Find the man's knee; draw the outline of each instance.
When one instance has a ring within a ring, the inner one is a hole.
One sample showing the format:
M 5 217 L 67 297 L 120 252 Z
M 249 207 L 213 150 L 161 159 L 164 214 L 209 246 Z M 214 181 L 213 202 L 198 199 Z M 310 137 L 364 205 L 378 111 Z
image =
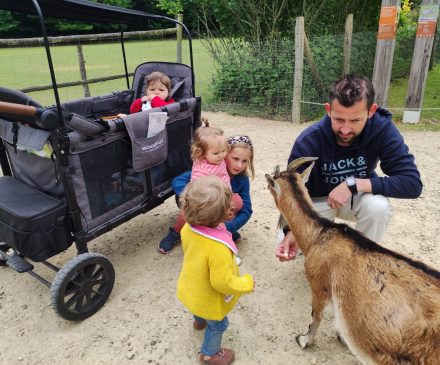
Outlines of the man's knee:
M 380 195 L 367 194 L 362 194 L 357 211 L 358 218 L 363 215 L 367 215 L 371 219 L 376 220 L 380 220 L 384 219 L 388 221 L 392 217 L 393 213 L 393 209 L 388 198 Z

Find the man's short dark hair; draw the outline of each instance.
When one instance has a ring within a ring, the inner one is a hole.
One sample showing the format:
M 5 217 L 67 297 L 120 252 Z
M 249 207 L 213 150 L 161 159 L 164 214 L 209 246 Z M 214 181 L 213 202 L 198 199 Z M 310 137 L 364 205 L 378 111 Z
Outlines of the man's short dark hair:
M 362 76 L 354 74 L 349 74 L 336 81 L 331 85 L 329 94 L 330 106 L 335 98 L 343 107 L 350 107 L 359 102 L 365 100 L 367 105 L 367 109 L 369 111 L 374 102 L 375 94 L 374 88 L 370 80 Z

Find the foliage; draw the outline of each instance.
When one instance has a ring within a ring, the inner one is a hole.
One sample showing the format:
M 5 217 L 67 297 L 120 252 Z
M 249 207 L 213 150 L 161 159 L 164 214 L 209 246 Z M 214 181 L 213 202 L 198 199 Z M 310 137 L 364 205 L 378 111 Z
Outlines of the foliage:
M 0 31 L 4 32 L 14 28 L 15 27 L 19 25 L 18 21 L 14 19 L 9 11 L 6 11 L 0 10 Z
M 229 104 L 239 104 L 245 108 L 259 110 L 259 114 L 274 115 L 289 115 L 293 95 L 295 56 L 295 48 L 294 39 L 275 42 L 266 41 L 261 43 L 235 42 L 229 44 L 229 52 L 220 52 L 217 47 L 215 54 L 216 73 L 213 77 L 212 87 L 215 100 Z M 343 42 L 343 35 L 327 35 L 318 37 L 309 38 L 309 44 L 320 78 L 325 90 L 337 79 L 342 76 Z M 377 33 L 373 32 L 354 33 L 352 43 L 351 72 L 355 72 L 371 78 L 373 71 Z M 311 69 L 307 57 L 304 62 L 302 93 L 302 100 L 323 103 L 327 102 L 327 93 L 317 88 L 317 81 Z M 302 116 L 308 120 L 315 118 L 323 110 L 321 105 L 302 104 Z M 217 40 L 216 45 L 221 41 Z
M 291 41 L 278 42 L 274 47 L 264 43 L 257 47 L 253 44 L 237 42 L 233 45 L 233 51 L 219 56 L 216 60 L 217 72 L 213 77 L 212 84 L 214 99 L 225 103 L 246 105 L 257 108 L 262 114 L 271 115 L 282 113 L 286 114 L 291 107 L 292 94 L 293 90 L 292 76 L 294 71 L 294 65 L 291 61 L 294 56 L 294 48 Z
M 166 10 L 168 14 L 172 15 L 176 15 L 183 12 L 184 9 L 180 0 L 174 1 L 176 0 L 159 0 L 157 5 L 156 6 L 163 10 Z
M 414 38 L 417 30 L 418 14 L 416 8 L 414 8 L 414 4 L 409 0 L 403 0 L 401 10 L 399 17 L 398 38 Z

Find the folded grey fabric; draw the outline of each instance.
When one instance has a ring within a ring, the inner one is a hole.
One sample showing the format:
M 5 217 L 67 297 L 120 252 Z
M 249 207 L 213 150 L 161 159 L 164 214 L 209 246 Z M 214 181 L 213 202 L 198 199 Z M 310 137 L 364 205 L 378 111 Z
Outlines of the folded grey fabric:
M 166 126 L 161 132 L 152 137 L 148 138 L 149 120 L 150 113 L 158 112 L 158 108 L 154 108 L 149 110 L 130 115 L 123 118 L 124 122 L 132 143 L 132 153 L 133 167 L 135 171 L 140 172 L 157 165 L 165 161 L 168 155 L 168 139 Z
M 22 124 L 18 124 L 18 129 L 17 136 L 18 134 L 17 146 L 22 148 L 35 150 L 36 151 L 40 151 L 44 146 L 46 142 L 50 135 L 49 131 L 42 130 L 26 126 Z M 0 137 L 9 143 L 14 145 L 14 133 L 12 129 L 14 124 L 14 123 L 5 120 L 0 118 Z

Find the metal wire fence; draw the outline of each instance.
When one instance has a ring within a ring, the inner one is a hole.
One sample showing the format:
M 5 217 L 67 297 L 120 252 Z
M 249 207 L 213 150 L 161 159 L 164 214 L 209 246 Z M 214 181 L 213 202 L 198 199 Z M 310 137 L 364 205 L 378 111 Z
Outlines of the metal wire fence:
M 201 95 L 203 108 L 207 110 L 221 110 L 233 113 L 262 116 L 282 120 L 290 120 L 291 114 L 295 66 L 295 44 L 293 39 L 278 41 L 263 40 L 258 43 L 245 43 L 222 39 L 201 40 L 193 39 L 193 50 L 196 94 Z M 304 61 L 301 114 L 303 120 L 316 120 L 325 112 L 321 104 L 327 102 L 327 90 L 331 83 L 341 76 L 344 38 L 340 26 L 334 33 L 315 37 L 309 32 L 309 44 L 323 87 L 320 87 L 306 57 Z M 125 74 L 121 48 L 119 41 L 83 42 L 54 45 L 51 49 L 56 76 L 58 83 L 78 81 L 80 76 L 76 44 L 81 43 L 88 79 Z M 51 83 L 44 46 L 28 48 L 0 48 L 0 85 L 20 89 L 36 85 L 46 85 Z M 176 62 L 176 35 L 167 35 L 148 39 L 140 37 L 125 40 L 128 72 L 133 72 L 139 64 L 149 61 Z M 350 71 L 372 78 L 376 46 L 377 30 L 353 32 Z M 415 37 L 405 39 L 397 39 L 392 70 L 392 79 L 402 78 L 410 73 Z M 89 85 L 91 95 L 94 96 L 128 88 L 124 78 Z M 59 89 L 61 102 L 85 97 L 82 85 Z M 53 104 L 55 100 L 52 89 L 28 93 L 42 105 Z M 183 38 L 183 63 L 189 64 L 189 53 L 188 40 Z M 440 64 L 440 30 L 436 36 L 435 62 Z
M 232 43 L 228 45 L 228 49 L 216 55 L 215 62 L 217 73 L 213 75 L 212 94 L 205 106 L 214 110 L 222 110 L 234 113 L 256 115 L 290 121 L 294 80 L 295 48 L 294 39 L 276 42 L 252 44 Z M 304 59 L 301 114 L 302 120 L 315 120 L 325 113 L 322 104 L 328 101 L 328 87 L 342 75 L 344 34 L 329 34 L 324 36 L 309 37 L 309 43 L 314 62 L 319 75 L 318 80 L 306 56 Z M 372 79 L 377 39 L 377 31 L 353 32 L 350 65 L 350 71 Z M 392 80 L 408 76 L 411 68 L 415 37 L 405 39 L 397 39 L 392 70 Z M 440 63 L 440 32 L 438 33 L 435 50 L 435 62 Z M 404 101 L 398 107 L 404 108 Z

